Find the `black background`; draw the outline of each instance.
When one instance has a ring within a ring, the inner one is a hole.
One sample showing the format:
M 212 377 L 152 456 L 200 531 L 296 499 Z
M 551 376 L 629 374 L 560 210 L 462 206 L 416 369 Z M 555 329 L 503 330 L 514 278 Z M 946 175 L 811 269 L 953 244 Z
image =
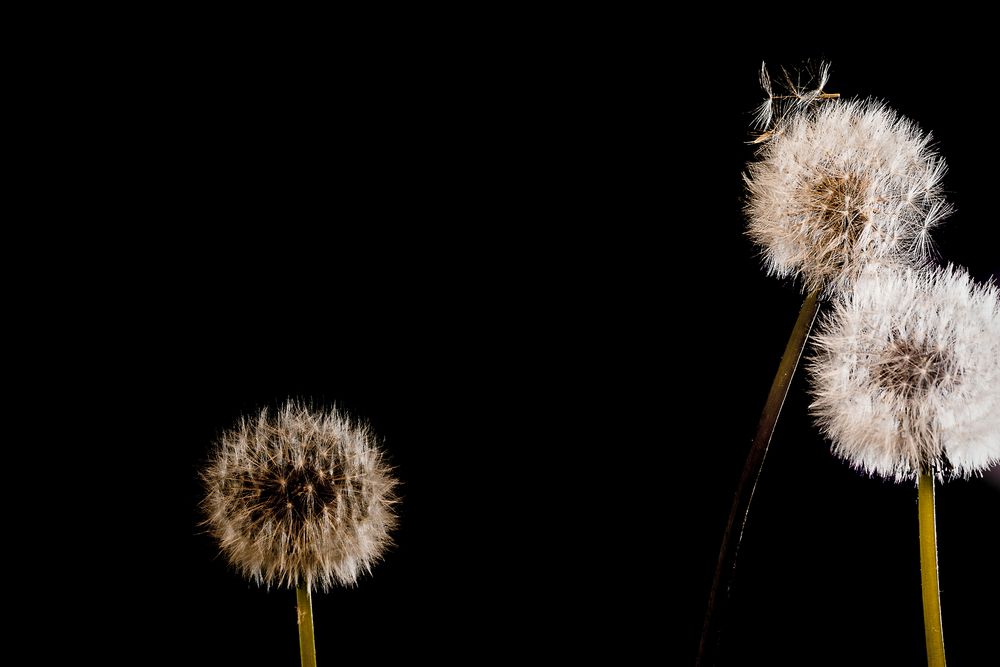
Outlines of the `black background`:
M 112 518 L 87 527 L 117 579 L 84 584 L 77 603 L 127 593 L 120 609 L 81 613 L 95 652 L 114 646 L 124 623 L 140 652 L 189 664 L 297 665 L 294 593 L 247 584 L 227 566 L 199 525 L 197 473 L 218 434 L 240 416 L 291 397 L 337 405 L 372 422 L 404 483 L 397 545 L 356 588 L 315 595 L 318 656 L 323 663 L 518 660 L 693 661 L 719 540 L 740 467 L 801 298 L 797 285 L 764 277 L 756 249 L 744 238 L 742 170 L 752 157 L 750 113 L 761 98 L 756 81 L 760 61 L 795 66 L 807 58 L 833 60 L 829 91 L 883 99 L 933 133 L 951 168 L 945 184 L 958 211 L 935 236 L 942 258 L 964 265 L 981 281 L 996 275 L 993 167 L 997 137 L 973 93 L 993 75 L 985 59 L 915 51 L 773 50 L 674 52 L 664 36 L 630 28 L 519 30 L 412 31 L 404 21 L 341 26 L 334 34 L 316 34 L 293 24 L 249 31 L 229 22 L 173 35 L 140 61 L 87 85 L 94 102 L 104 86 L 129 101 L 106 120 L 121 140 L 113 214 L 137 221 L 132 250 L 89 268 L 95 280 L 71 289 L 68 301 L 102 322 L 99 347 L 68 351 L 79 383 L 64 395 L 95 400 L 121 419 L 106 435 L 108 465 L 90 486 L 107 496 Z M 808 400 L 801 375 L 791 389 L 751 511 L 725 643 L 729 663 L 920 665 L 923 657 L 914 487 L 863 477 L 833 457 L 806 415 Z M 939 544 L 945 636 L 951 665 L 981 665 L 995 650 L 1000 482 L 955 481 L 939 490 Z M 96 373 L 120 386 L 113 395 L 92 390 L 85 379 Z

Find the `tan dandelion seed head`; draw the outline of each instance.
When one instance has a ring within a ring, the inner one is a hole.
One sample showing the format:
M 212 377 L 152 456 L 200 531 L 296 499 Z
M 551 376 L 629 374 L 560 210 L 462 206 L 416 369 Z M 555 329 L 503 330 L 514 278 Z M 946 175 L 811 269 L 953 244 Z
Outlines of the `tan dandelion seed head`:
M 814 401 L 811 408 L 823 430 L 833 442 L 834 452 L 864 471 L 899 480 L 909 479 L 921 472 L 950 472 L 962 476 L 980 473 L 1000 461 L 1000 300 L 996 286 L 977 286 L 963 271 L 952 268 L 930 272 L 871 268 L 860 277 L 851 291 L 836 303 L 814 339 L 817 351 L 810 364 Z
M 924 264 L 932 249 L 930 233 L 950 212 L 940 189 L 946 165 L 929 145 L 930 139 L 913 124 L 877 102 L 832 100 L 802 109 L 778 120 L 771 139 L 761 144 L 758 161 L 751 164 L 746 175 L 749 197 L 746 207 L 749 236 L 761 247 L 768 272 L 779 277 L 800 277 L 806 290 L 825 288 L 830 292 L 846 290 L 868 263 L 889 266 L 918 266 Z
M 397 521 L 393 510 L 396 482 L 367 425 L 356 423 L 335 409 L 320 412 L 291 401 L 276 411 L 263 410 L 256 418 L 242 420 L 235 428 L 223 434 L 202 476 L 207 492 L 203 505 L 207 523 L 229 561 L 246 576 L 266 586 L 307 586 L 324 590 L 335 584 L 353 585 L 361 573 L 368 572 L 391 542 L 389 533 Z

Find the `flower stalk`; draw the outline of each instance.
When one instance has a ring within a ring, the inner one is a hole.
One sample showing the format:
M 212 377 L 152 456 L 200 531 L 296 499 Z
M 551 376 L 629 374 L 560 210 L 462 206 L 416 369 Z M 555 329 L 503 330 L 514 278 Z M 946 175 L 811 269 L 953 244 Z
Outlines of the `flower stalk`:
M 820 290 L 813 290 L 805 298 L 782 357 L 763 410 L 757 430 L 738 483 L 724 533 L 714 576 L 700 642 L 697 665 L 706 667 L 712 664 L 720 639 L 721 623 L 736 565 L 740 543 L 755 489 L 779 415 L 818 312 Z
M 944 647 L 938 576 L 935 506 L 935 488 L 933 474 L 924 472 L 919 476 L 918 487 L 918 508 L 920 553 L 923 611 L 928 667 L 945 667 L 946 663 Z
M 311 591 L 308 585 L 301 585 L 296 588 L 297 600 L 298 620 L 301 667 L 316 667 L 316 663 Z

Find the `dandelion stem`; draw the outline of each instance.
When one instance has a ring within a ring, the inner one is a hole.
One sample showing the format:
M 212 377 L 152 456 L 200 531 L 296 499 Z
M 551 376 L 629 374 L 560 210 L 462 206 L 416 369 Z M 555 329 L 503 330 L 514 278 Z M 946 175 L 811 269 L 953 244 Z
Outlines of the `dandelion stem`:
M 739 547 L 753 495 L 774 429 L 790 385 L 818 311 L 819 290 L 814 290 L 806 296 L 778 367 L 752 444 L 739 480 L 723 537 L 707 608 L 699 648 L 697 666 L 706 667 L 714 663 L 714 655 L 720 640 L 723 611 L 728 600 L 731 583 L 735 571 Z
M 923 608 L 928 667 L 945 667 L 946 663 L 944 647 L 938 576 L 934 479 L 932 473 L 923 473 L 919 476 L 918 489 L 918 507 L 920 554 Z
M 298 586 L 297 591 L 298 623 L 301 660 L 302 667 L 316 667 L 311 591 L 308 586 Z

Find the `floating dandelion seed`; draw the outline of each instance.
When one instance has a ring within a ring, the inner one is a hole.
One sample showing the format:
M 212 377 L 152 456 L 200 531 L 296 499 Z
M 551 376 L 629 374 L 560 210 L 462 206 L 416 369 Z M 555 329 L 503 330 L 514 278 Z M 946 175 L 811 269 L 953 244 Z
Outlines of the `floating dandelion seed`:
M 834 100 L 780 118 L 771 139 L 761 144 L 760 160 L 750 165 L 746 179 L 750 195 L 746 209 L 749 220 L 748 235 L 763 248 L 767 271 L 779 277 L 802 277 L 806 291 L 824 288 L 845 290 L 868 264 L 911 266 L 923 264 L 932 248 L 929 233 L 950 211 L 941 194 L 941 182 L 946 163 L 929 147 L 930 136 L 922 134 L 914 124 L 878 103 Z M 813 91 L 807 99 L 811 100 L 820 93 Z
M 354 423 L 334 409 L 327 412 L 313 411 L 291 401 L 272 414 L 265 410 L 255 419 L 247 419 L 221 437 L 213 458 L 202 475 L 208 491 L 204 504 L 208 524 L 231 563 L 247 576 L 263 584 L 326 590 L 333 584 L 351 585 L 378 560 L 390 541 L 389 532 L 395 524 L 393 488 L 397 484 L 366 426 Z
M 965 272 L 952 268 L 931 272 L 878 269 L 868 270 L 836 305 L 815 339 L 818 351 L 810 366 L 814 398 L 812 409 L 825 433 L 832 439 L 834 452 L 860 469 L 898 480 L 912 479 L 919 474 L 950 472 L 963 477 L 979 473 L 1000 460 L 1000 303 L 996 286 L 976 286 Z
M 781 123 L 786 116 L 804 109 L 819 101 L 838 98 L 839 94 L 825 92 L 824 88 L 829 80 L 830 64 L 822 61 L 814 72 L 808 68 L 792 73 L 782 67 L 782 76 L 777 83 L 777 89 L 773 84 L 765 63 L 762 63 L 759 75 L 759 81 L 766 98 L 762 104 L 756 109 L 752 125 L 766 133 L 754 143 L 759 143 L 773 134 L 773 128 Z

